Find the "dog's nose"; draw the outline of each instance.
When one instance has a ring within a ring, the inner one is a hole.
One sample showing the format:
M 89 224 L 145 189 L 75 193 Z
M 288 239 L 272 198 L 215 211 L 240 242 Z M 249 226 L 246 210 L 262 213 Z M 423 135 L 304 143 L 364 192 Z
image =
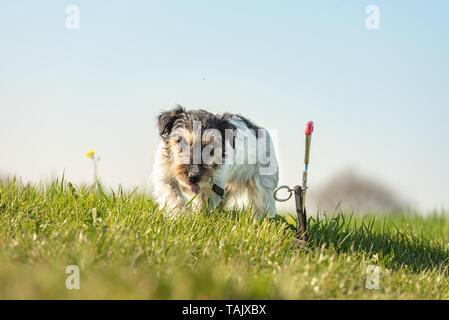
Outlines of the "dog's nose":
M 189 182 L 195 184 L 199 182 L 201 178 L 201 176 L 197 174 L 189 174 L 188 177 Z

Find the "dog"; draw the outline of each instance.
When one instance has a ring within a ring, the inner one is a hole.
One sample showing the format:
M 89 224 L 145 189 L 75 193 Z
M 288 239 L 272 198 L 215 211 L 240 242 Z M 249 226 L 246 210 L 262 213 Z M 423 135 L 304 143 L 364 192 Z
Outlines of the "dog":
M 218 114 L 202 110 L 188 110 L 178 105 L 175 109 L 160 113 L 157 122 L 161 140 L 157 148 L 153 171 L 153 179 L 155 200 L 161 210 L 170 215 L 177 215 L 185 211 L 186 203 L 200 209 L 214 210 L 220 206 L 228 208 L 245 197 L 255 219 L 259 219 L 268 214 L 271 219 L 276 216 L 276 207 L 272 194 L 278 183 L 278 166 L 271 137 L 266 130 L 256 125 L 241 115 L 226 113 Z

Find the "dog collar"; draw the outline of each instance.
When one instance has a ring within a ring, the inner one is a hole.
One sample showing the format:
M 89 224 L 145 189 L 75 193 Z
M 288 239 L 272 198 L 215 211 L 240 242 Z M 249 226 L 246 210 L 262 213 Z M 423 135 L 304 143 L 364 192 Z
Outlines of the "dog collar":
M 215 193 L 222 198 L 224 198 L 224 189 L 217 185 L 218 184 L 213 183 L 212 188 Z
M 214 178 L 213 176 L 211 181 L 212 189 L 219 197 L 224 198 L 224 189 L 214 182 Z

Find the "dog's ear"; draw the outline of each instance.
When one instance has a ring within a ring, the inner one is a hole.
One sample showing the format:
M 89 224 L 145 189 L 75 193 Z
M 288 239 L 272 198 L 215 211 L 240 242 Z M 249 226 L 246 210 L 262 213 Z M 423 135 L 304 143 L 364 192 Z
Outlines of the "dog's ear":
M 158 123 L 159 133 L 162 138 L 167 138 L 170 134 L 175 123 L 184 113 L 185 115 L 185 109 L 179 105 L 175 109 L 161 113 L 158 118 Z

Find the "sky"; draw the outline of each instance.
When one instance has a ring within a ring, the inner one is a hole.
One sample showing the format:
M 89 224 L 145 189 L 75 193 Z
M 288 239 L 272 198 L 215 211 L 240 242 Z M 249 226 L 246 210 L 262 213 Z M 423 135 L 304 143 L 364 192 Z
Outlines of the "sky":
M 99 174 L 103 182 L 111 186 L 146 186 L 151 173 L 155 148 L 159 140 L 156 122 L 157 114 L 179 104 L 191 109 L 203 108 L 211 111 L 241 113 L 261 126 L 278 131 L 280 183 L 293 185 L 300 182 L 304 150 L 304 125 L 309 119 L 315 122 L 309 177 L 310 194 L 338 171 L 351 168 L 388 186 L 416 208 L 425 211 L 449 207 L 449 10 L 449 1 L 364 1 L 360 0 L 282 1 L 101 1 L 9 1 L 0 2 L 0 174 L 20 176 L 29 181 L 43 181 L 63 175 L 75 183 L 91 182 L 93 171 L 92 164 L 84 155 L 93 148 L 100 157 Z M 369 30 L 366 26 L 366 9 L 370 4 L 379 7 L 379 29 Z M 67 29 L 65 8 L 75 4 L 79 9 L 79 29 Z

